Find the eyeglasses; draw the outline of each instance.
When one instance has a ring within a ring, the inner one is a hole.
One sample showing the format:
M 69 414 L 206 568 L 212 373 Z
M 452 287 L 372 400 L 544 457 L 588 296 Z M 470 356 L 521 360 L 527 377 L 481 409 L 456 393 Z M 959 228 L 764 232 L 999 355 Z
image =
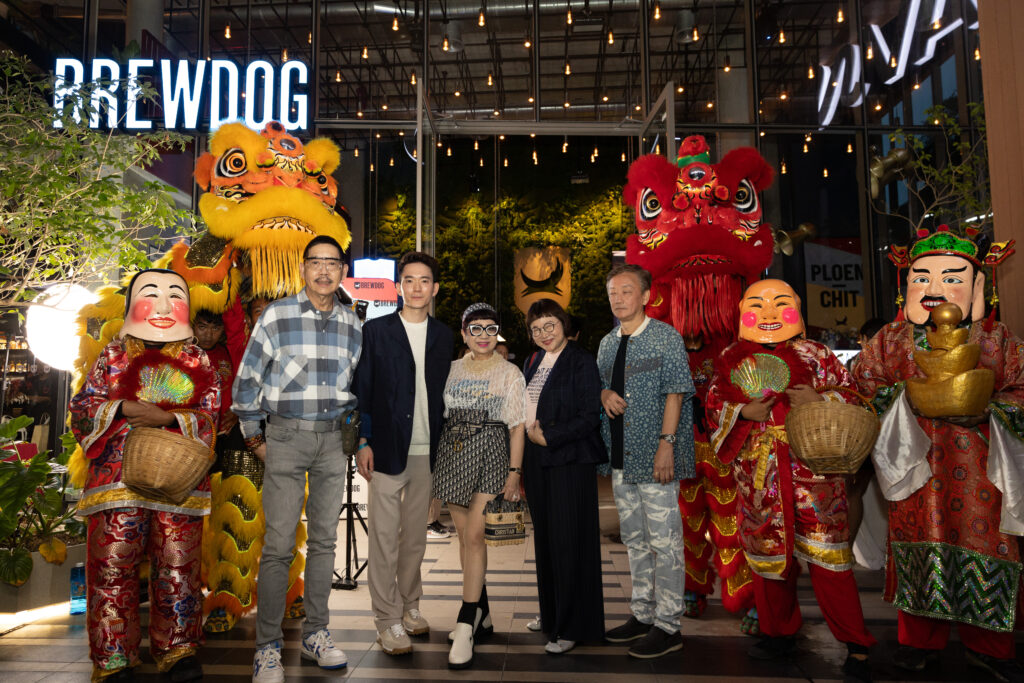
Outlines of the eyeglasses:
M 477 324 L 470 324 L 467 329 L 470 335 L 476 337 L 486 333 L 486 335 L 493 337 L 498 335 L 500 328 L 498 324 L 492 324 L 485 326 L 487 327 Z
M 530 330 L 532 336 L 535 337 L 540 336 L 543 332 L 548 334 L 553 333 L 556 328 L 556 324 L 552 322 L 548 322 L 538 327 L 531 327 Z
M 307 266 L 308 266 L 314 270 L 326 270 L 330 272 L 336 272 L 340 270 L 343 262 L 337 258 L 324 258 L 314 257 L 312 258 L 307 258 L 305 262 Z

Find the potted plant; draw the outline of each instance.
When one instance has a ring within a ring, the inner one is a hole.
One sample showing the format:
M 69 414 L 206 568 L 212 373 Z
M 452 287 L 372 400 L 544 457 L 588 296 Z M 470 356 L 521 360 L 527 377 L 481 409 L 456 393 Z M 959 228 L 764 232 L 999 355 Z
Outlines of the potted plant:
M 68 557 L 67 544 L 84 540 L 85 524 L 73 518 L 75 507 L 64 499 L 68 480 L 65 465 L 70 449 L 66 447 L 54 458 L 49 451 L 42 451 L 23 461 L 16 447 L 24 442 L 16 438 L 17 433 L 31 425 L 32 419 L 25 415 L 0 424 L 0 528 L 0 581 L 15 587 L 21 586 L 28 581 L 36 564 L 33 553 L 52 565 L 63 565 Z M 66 580 L 62 585 L 65 592 L 68 585 Z

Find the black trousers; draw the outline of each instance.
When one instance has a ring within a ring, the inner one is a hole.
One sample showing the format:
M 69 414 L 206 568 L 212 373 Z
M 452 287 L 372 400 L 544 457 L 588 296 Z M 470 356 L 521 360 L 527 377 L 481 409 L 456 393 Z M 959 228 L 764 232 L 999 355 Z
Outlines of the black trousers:
M 545 468 L 541 466 L 537 446 L 527 441 L 524 461 L 524 487 L 533 522 L 537 579 L 542 627 L 549 640 L 559 638 L 576 641 L 602 641 L 604 634 L 604 618 L 597 491 L 596 466 L 573 464 Z

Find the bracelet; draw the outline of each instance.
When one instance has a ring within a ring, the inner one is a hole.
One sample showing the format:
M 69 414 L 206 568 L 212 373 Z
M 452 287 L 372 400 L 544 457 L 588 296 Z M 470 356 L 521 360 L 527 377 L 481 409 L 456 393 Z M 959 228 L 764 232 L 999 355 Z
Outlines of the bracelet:
M 250 437 L 244 439 L 246 445 L 249 450 L 254 452 L 260 446 L 265 444 L 265 438 L 262 432 Z
M 511 465 L 508 469 L 509 472 L 512 473 L 522 474 L 522 468 L 520 467 L 511 467 Z
M 360 444 L 357 449 L 357 452 L 362 449 L 369 446 L 369 443 L 367 442 L 363 442 L 365 443 Z

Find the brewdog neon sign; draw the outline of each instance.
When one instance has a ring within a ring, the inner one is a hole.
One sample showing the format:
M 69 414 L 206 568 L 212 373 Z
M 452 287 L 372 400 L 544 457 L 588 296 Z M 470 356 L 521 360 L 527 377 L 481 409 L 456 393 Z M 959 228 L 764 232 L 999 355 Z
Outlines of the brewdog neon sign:
M 168 129 L 195 130 L 204 122 L 212 130 L 227 122 L 241 120 L 252 129 L 261 130 L 269 121 L 278 120 L 289 130 L 308 129 L 308 94 L 300 87 L 308 84 L 308 66 L 300 61 L 287 61 L 277 67 L 263 59 L 246 64 L 243 71 L 235 62 L 227 60 L 208 60 L 130 59 L 124 67 L 112 59 L 96 58 L 90 64 L 89 78 L 93 85 L 89 118 L 89 127 L 123 128 L 129 130 L 148 130 L 159 124 Z M 87 68 L 79 59 L 58 57 L 55 67 L 54 109 L 62 113 L 74 95 L 85 83 Z M 138 105 L 140 93 L 139 78 L 155 76 L 157 81 L 161 113 L 155 120 L 142 117 Z M 76 122 L 81 122 L 82 112 L 77 106 L 71 113 Z M 61 119 L 55 119 L 53 127 L 62 128 Z

